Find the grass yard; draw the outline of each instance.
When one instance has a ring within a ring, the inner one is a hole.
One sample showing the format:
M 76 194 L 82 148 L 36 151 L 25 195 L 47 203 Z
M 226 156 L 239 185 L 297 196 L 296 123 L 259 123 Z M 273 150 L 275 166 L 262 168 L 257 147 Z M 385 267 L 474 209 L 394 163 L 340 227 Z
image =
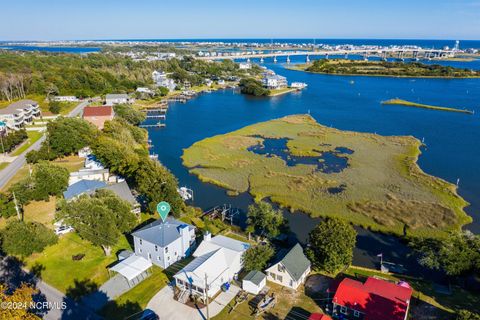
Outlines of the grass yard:
M 425 174 L 417 164 L 421 142 L 410 136 L 388 136 L 339 130 L 320 125 L 308 115 L 296 115 L 252 125 L 233 132 L 204 139 L 185 149 L 182 157 L 184 165 L 202 180 L 223 187 L 233 194 L 250 192 L 256 201 L 266 198 L 292 211 L 300 210 L 314 217 L 331 216 L 344 218 L 355 224 L 378 231 L 402 235 L 405 229 L 411 235 L 442 236 L 452 230 L 457 230 L 472 219 L 462 210 L 468 203 L 457 194 L 456 186 L 436 177 Z M 276 149 L 264 150 L 266 141 L 273 145 L 281 139 L 287 140 Z M 345 163 L 341 169 L 333 172 L 321 169 L 331 165 L 336 166 L 338 162 Z M 269 155 L 249 151 L 253 146 Z M 290 159 L 290 163 L 286 162 L 286 153 Z M 311 161 L 299 165 L 305 159 Z
M 253 314 L 254 309 L 248 303 L 254 298 L 251 294 L 248 300 L 237 306 L 233 311 L 229 312 L 235 301 L 233 301 L 218 314 L 213 320 L 232 320 L 255 319 L 285 319 L 287 315 L 292 318 L 296 317 L 292 313 L 298 315 L 298 310 L 303 310 L 304 312 L 311 313 L 317 312 L 322 314 L 322 310 L 312 298 L 304 294 L 303 287 L 299 287 L 297 291 L 291 290 L 271 282 L 267 282 L 267 287 L 271 288 L 269 293 L 274 292 L 277 299 L 275 306 L 266 313 L 255 318 Z
M 44 134 L 43 132 L 35 131 L 27 131 L 28 139 L 23 143 L 10 154 L 10 156 L 17 156 L 21 154 L 26 151 L 29 147 L 39 140 L 43 135 Z
M 60 237 L 57 244 L 48 247 L 41 253 L 36 253 L 25 259 L 27 268 L 35 268 L 41 271 L 41 278 L 49 284 L 61 291 L 64 292 L 69 288 L 74 286 L 75 281 L 89 280 L 99 285 L 99 286 L 108 280 L 108 273 L 107 266 L 117 260 L 115 253 L 120 250 L 125 249 L 132 250 L 126 238 L 122 237 L 117 245 L 112 248 L 112 254 L 107 257 L 101 248 L 93 245 L 87 241 L 80 238 L 74 231 Z M 79 261 L 73 261 L 72 256 L 84 253 L 85 257 Z
M 9 165 L 9 162 L 3 162 L 1 163 L 0 164 L 0 170 L 4 169 L 5 168 Z
M 54 229 L 53 223 L 56 207 L 56 197 L 51 196 L 49 201 L 33 201 L 24 207 L 24 221 L 32 221 L 39 222 L 50 228 Z

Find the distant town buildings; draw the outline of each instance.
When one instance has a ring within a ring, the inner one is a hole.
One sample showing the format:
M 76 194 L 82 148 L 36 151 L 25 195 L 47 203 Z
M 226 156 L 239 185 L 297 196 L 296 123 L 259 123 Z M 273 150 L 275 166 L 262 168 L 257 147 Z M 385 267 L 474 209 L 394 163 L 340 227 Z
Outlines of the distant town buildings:
M 114 112 L 112 106 L 86 106 L 83 111 L 83 119 L 95 125 L 100 130 L 104 128 L 104 123 L 107 121 L 111 121 L 114 117 Z
M 164 72 L 156 70 L 152 72 L 152 78 L 156 85 L 160 87 L 164 87 L 172 91 L 177 87 L 177 85 L 173 79 L 168 78 L 167 74 Z
M 249 248 L 249 244 L 221 235 L 216 236 L 212 238 L 210 233 L 206 232 L 204 239 L 192 255 L 196 258 L 176 274 L 174 276 L 176 285 L 182 292 L 179 296 L 185 296 L 194 295 L 202 298 L 213 297 L 220 291 L 222 286 L 237 278 L 243 264 L 242 259 L 243 253 Z
M 15 102 L 6 107 L 7 108 L 0 109 L 0 121 L 4 123 L 7 128 L 13 130 L 17 130 L 23 127 L 27 124 L 32 122 L 36 118 L 38 118 L 41 114 L 40 109 L 37 102 L 32 100 L 20 100 L 22 101 Z
M 105 104 L 108 106 L 112 106 L 118 104 L 122 104 L 131 103 L 132 101 L 127 94 L 108 94 L 106 95 Z
M 134 241 L 135 254 L 144 258 L 165 269 L 174 263 L 190 255 L 192 246 L 195 244 L 195 227 L 169 217 L 165 222 L 160 219 L 132 233 Z
M 333 315 L 343 319 L 394 320 L 406 320 L 407 318 L 413 289 L 405 282 L 393 283 L 388 281 L 369 277 L 365 283 L 346 278 L 340 283 L 336 292 L 332 300 L 333 308 Z

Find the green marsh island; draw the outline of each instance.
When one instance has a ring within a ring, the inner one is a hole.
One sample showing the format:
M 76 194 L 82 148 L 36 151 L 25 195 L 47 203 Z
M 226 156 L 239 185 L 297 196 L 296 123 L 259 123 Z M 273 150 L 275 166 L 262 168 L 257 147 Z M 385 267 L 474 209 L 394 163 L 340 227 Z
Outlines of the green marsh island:
M 212 183 L 227 189 L 230 195 L 248 192 L 257 200 L 268 199 L 292 211 L 300 210 L 314 217 L 336 216 L 344 218 L 355 224 L 383 232 L 397 234 L 441 236 L 452 230 L 457 230 L 472 219 L 462 210 L 468 203 L 457 194 L 455 185 L 424 173 L 417 164 L 421 142 L 412 136 L 382 136 L 374 134 L 339 130 L 321 125 L 308 115 L 295 115 L 248 126 L 233 132 L 204 139 L 185 149 L 182 157 L 184 165 L 204 182 Z
M 409 107 L 421 108 L 426 109 L 441 111 L 464 113 L 472 115 L 474 114 L 474 112 L 470 110 L 446 107 L 438 106 L 423 104 L 412 102 L 406 100 L 395 98 L 396 99 L 391 99 L 386 101 L 382 101 L 381 104 L 384 105 L 399 105 Z
M 418 62 L 403 62 L 381 61 L 348 60 L 342 59 L 320 59 L 308 64 L 301 64 L 290 67 L 295 70 L 317 73 L 340 75 L 353 75 L 376 76 L 409 77 L 455 78 L 475 78 L 480 77 L 480 71 L 452 67 L 435 64 L 431 65 Z

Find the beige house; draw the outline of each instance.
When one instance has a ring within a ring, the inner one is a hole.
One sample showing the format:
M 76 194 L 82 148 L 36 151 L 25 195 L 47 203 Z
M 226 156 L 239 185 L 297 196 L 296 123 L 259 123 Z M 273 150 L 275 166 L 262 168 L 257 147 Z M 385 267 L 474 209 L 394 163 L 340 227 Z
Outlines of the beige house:
M 266 270 L 267 276 L 267 280 L 295 290 L 296 290 L 300 284 L 303 284 L 311 270 L 311 264 L 304 254 L 301 246 L 298 243 L 288 251 L 281 252 L 277 258 L 275 263 Z

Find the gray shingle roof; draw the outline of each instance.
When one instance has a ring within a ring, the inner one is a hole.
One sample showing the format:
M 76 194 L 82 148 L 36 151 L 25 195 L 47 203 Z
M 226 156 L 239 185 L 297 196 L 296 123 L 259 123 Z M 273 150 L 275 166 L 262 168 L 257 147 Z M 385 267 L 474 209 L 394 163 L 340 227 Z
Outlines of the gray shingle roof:
M 119 99 L 128 98 L 128 95 L 126 94 L 107 94 L 106 97 L 106 99 Z
M 31 105 L 38 105 L 37 101 L 26 99 L 18 101 L 12 103 L 6 107 L 1 109 L 0 110 L 0 114 L 17 114 L 19 109 L 23 109 L 28 106 Z
M 281 262 L 282 264 L 295 281 L 298 281 L 308 268 L 310 267 L 311 263 L 304 254 L 303 249 L 298 242 L 294 247 L 289 250 L 284 256 L 280 258 L 277 262 Z
M 77 182 L 68 187 L 66 191 L 63 193 L 65 200 L 69 200 L 80 195 L 85 193 L 90 194 L 94 193 L 97 189 L 102 188 L 106 186 L 106 183 L 101 181 L 91 180 L 81 180 Z
M 253 283 L 258 286 L 259 285 L 260 285 L 262 281 L 266 278 L 266 276 L 263 272 L 255 270 L 251 270 L 243 279 L 243 280 L 252 282 Z
M 162 247 L 168 246 L 172 242 L 181 237 L 180 230 L 186 226 L 190 231 L 194 228 L 193 226 L 177 220 L 172 218 L 167 218 L 164 224 L 161 219 L 155 221 L 132 233 L 133 236 Z
M 129 202 L 131 204 L 136 206 L 137 202 L 130 189 L 126 181 L 122 181 L 122 182 L 115 184 L 106 186 L 101 189 L 105 189 L 113 191 L 118 197 Z

